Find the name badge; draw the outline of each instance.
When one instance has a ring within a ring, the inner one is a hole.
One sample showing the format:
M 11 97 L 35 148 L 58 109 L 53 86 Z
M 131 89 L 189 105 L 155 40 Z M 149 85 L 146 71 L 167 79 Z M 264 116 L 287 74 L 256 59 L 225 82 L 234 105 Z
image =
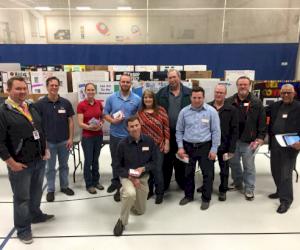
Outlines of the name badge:
M 244 106 L 249 106 L 249 103 L 244 103 Z
M 142 147 L 142 151 L 144 152 L 145 151 L 149 151 L 149 147 Z
M 284 114 L 283 113 L 282 118 L 286 119 L 288 116 L 288 114 Z
M 36 130 L 33 131 L 33 136 L 35 140 L 36 140 L 40 139 L 39 132 Z
M 64 109 L 60 109 L 59 108 L 58 113 L 63 114 L 61 113 L 66 113 L 66 110 Z
M 204 123 L 209 123 L 209 119 L 206 119 L 204 118 L 200 120 Z

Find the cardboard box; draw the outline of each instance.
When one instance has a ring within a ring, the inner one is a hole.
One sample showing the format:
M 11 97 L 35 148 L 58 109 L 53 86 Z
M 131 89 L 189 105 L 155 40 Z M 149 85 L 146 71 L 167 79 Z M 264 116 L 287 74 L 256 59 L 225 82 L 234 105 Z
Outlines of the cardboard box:
M 186 71 L 186 79 L 199 78 L 211 78 L 212 76 L 212 71 Z

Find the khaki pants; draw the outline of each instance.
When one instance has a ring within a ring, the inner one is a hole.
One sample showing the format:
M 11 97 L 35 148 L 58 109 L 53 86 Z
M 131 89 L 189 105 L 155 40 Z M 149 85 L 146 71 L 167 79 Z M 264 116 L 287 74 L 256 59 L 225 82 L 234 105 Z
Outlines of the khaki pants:
M 130 211 L 132 209 L 135 214 L 141 215 L 145 213 L 146 207 L 147 196 L 149 191 L 148 182 L 149 175 L 147 174 L 140 178 L 140 182 L 141 184 L 139 188 L 134 187 L 133 183 L 127 178 L 121 178 L 121 182 L 122 186 L 121 191 L 121 204 L 122 202 L 121 211 L 121 220 L 123 225 L 127 225 Z

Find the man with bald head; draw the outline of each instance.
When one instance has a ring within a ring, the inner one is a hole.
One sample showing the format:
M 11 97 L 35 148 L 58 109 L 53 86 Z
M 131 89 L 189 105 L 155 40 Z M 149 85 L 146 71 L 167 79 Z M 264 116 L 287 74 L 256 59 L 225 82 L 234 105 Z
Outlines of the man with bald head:
M 295 133 L 300 134 L 300 103 L 294 99 L 296 93 L 292 84 L 284 84 L 281 89 L 280 93 L 282 100 L 274 103 L 269 108 L 270 121 L 269 128 L 269 145 L 271 153 L 271 171 L 277 189 L 275 193 L 269 195 L 269 198 L 274 199 L 280 198 L 280 205 L 277 210 L 278 213 L 283 213 L 287 212 L 293 200 L 293 195 L 292 172 L 296 165 L 297 156 L 300 149 L 300 142 L 297 142 L 287 147 L 281 147 L 275 138 L 275 134 Z
M 218 148 L 218 161 L 220 168 L 220 176 L 219 197 L 219 201 L 226 201 L 226 192 L 228 191 L 228 187 L 229 167 L 228 160 L 233 157 L 236 148 L 236 144 L 238 137 L 238 116 L 236 108 L 229 104 L 225 103 L 225 99 L 227 92 L 226 85 L 220 83 L 215 86 L 214 92 L 214 100 L 208 104 L 214 107 L 219 114 L 221 131 L 221 144 Z

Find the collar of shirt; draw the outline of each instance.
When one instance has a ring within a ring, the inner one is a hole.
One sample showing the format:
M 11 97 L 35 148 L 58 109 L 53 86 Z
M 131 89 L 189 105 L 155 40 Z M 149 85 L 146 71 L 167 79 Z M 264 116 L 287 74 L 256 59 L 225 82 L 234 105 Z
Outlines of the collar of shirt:
M 193 104 L 190 104 L 189 109 L 195 111 L 207 110 L 207 106 L 206 105 L 208 104 L 204 103 L 203 104 L 202 106 L 198 108 L 195 108 L 191 105 Z
M 182 86 L 183 86 L 180 82 L 180 92 L 179 97 L 182 93 L 183 89 Z M 169 94 L 172 94 L 173 96 L 173 94 L 169 85 L 168 86 L 168 90 Z
M 24 101 L 23 103 L 19 104 L 14 101 L 9 97 L 8 96 L 7 101 L 13 108 L 24 107 L 24 105 L 26 109 L 27 107 L 27 103 Z
M 250 92 L 244 100 L 241 100 L 238 95 L 237 93 L 236 96 L 237 103 L 246 103 L 251 101 L 251 94 Z
M 61 97 L 58 95 L 58 99 L 54 102 L 48 98 L 47 94 L 46 96 L 46 100 L 51 103 L 55 103 L 60 102 Z
M 84 103 L 88 105 L 93 106 L 96 104 L 96 100 L 95 98 L 93 104 L 92 104 L 86 99 L 84 99 Z
M 136 141 L 133 137 L 129 135 L 128 139 L 129 143 L 136 143 Z M 139 142 L 140 142 L 144 140 L 142 133 L 138 141 Z
M 116 92 L 117 97 L 118 97 L 123 100 L 125 101 L 129 101 L 131 99 L 132 95 L 132 91 L 130 91 L 130 93 L 127 97 L 126 99 L 122 96 L 120 91 Z

